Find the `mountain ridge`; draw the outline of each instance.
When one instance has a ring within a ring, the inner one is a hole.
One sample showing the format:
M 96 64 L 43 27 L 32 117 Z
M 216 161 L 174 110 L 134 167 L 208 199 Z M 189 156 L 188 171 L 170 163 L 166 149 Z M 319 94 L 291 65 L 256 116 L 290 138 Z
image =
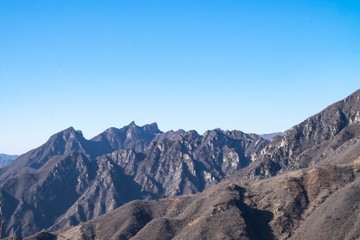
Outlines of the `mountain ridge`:
M 171 131 L 164 133 L 158 130 L 155 124 L 138 127 L 133 123 L 119 130 L 110 128 L 93 140 L 87 141 L 80 131 L 70 128 L 53 135 L 46 144 L 20 157 L 20 163 L 23 167 L 12 173 L 13 168 L 19 166 L 19 162 L 15 162 L 6 169 L 11 172 L 4 176 L 0 186 L 0 197 L 8 210 L 5 215 L 8 220 L 5 230 L 9 235 L 19 226 L 19 234 L 26 236 L 44 228 L 54 230 L 74 225 L 104 214 L 132 200 L 139 199 L 150 199 L 196 193 L 220 181 L 227 175 L 249 164 L 254 153 L 259 151 L 269 142 L 254 134 L 246 134 L 240 131 L 223 131 L 219 129 L 210 130 L 201 135 L 194 131 Z M 65 200 L 58 189 L 66 189 L 69 197 Z M 110 151 L 102 146 L 121 148 L 106 154 L 101 154 Z M 49 206 L 58 206 L 56 212 L 50 211 Z M 20 221 L 16 216 L 24 216 Z M 96 153 L 93 149 L 98 149 L 100 153 Z
M 85 139 L 81 131 L 70 127 L 52 135 L 47 142 L 37 148 L 19 156 L 17 160 L 13 162 L 10 166 L 5 167 L 0 173 L 0 183 L 12 176 L 14 176 L 25 169 L 27 171 L 34 171 L 42 166 L 52 157 L 58 155 L 65 155 L 73 151 L 77 151 L 87 155 L 90 159 L 94 160 L 99 156 L 106 154 L 119 149 L 132 148 L 138 149 L 149 144 L 155 135 L 151 136 L 152 131 L 158 134 L 162 133 L 157 127 L 156 123 L 145 125 L 141 127 L 136 126 L 134 122 L 132 122 L 128 125 L 120 129 L 114 128 L 110 128 L 89 140 Z M 133 138 L 137 138 L 136 134 L 146 137 L 145 141 L 135 142 L 132 141 Z M 105 137 L 105 141 L 99 144 L 101 137 Z M 113 132 L 117 133 L 109 136 L 107 132 Z M 117 143 L 112 145 L 110 142 Z M 152 137 L 150 141 L 149 142 L 149 137 Z M 132 136 L 134 132 L 136 136 Z
M 322 111 L 310 117 L 287 131 L 283 136 L 276 137 L 256 157 L 257 160 L 247 169 L 239 174 L 249 178 L 257 176 L 268 177 L 276 175 L 278 173 L 309 167 L 319 164 L 330 163 L 335 161 L 339 162 L 334 158 L 350 161 L 357 157 L 360 152 L 359 150 L 360 146 L 360 89 L 345 98 L 329 106 Z M 353 151 L 345 152 L 349 149 Z M 358 146 L 348 147 L 354 145 Z M 348 155 L 348 157 L 343 156 Z
M 317 216 L 328 219 L 323 209 L 329 209 L 327 201 L 337 203 L 345 212 L 346 208 L 337 198 L 342 191 L 349 192 L 353 184 L 357 196 L 360 149 L 360 89 L 344 99 L 333 104 L 290 129 L 282 136 L 276 136 L 270 142 L 255 134 L 246 134 L 238 130 L 226 131 L 219 129 L 210 130 L 201 135 L 194 131 L 161 132 L 155 124 L 139 127 L 132 123 L 119 130 L 111 128 L 90 140 L 83 141 L 80 133 L 68 128 L 69 133 L 62 132 L 57 139 L 67 139 L 66 144 L 62 144 L 54 151 L 39 151 L 38 168 L 32 168 L 14 173 L 1 182 L 0 193 L 7 210 L 6 216 L 28 216 L 19 222 L 14 221 L 6 227 L 6 233 L 11 234 L 18 225 L 29 227 L 19 231 L 26 237 L 44 228 L 54 231 L 49 236 L 58 237 L 69 232 L 61 230 L 76 225 L 70 232 L 75 233 L 84 239 L 95 233 L 93 226 L 107 230 L 107 216 L 114 214 L 120 218 L 122 214 L 129 217 L 121 226 L 108 224 L 114 231 L 100 233 L 144 239 L 145 235 L 152 239 L 171 238 L 215 236 L 221 238 L 252 239 L 262 237 L 285 239 L 294 237 L 316 239 L 303 230 L 307 226 L 316 226 L 325 230 L 330 220 L 319 220 Z M 47 212 L 46 206 L 54 205 L 61 198 L 50 183 L 54 181 L 64 187 L 68 186 L 71 195 L 66 206 L 59 207 L 59 212 L 42 216 Z M 208 209 L 198 213 L 196 220 L 191 218 L 187 211 L 195 208 Z M 218 232 L 214 231 L 216 225 L 212 228 L 207 227 L 206 222 L 222 222 Z M 260 224 L 266 235 L 261 235 L 255 228 Z M 339 211 L 333 211 L 342 221 L 346 221 Z M 354 237 L 358 233 L 355 228 L 351 230 Z M 343 236 L 344 232 L 339 230 L 336 236 Z M 87 141 L 91 142 L 93 148 L 88 148 Z M 151 200 L 161 198 L 166 196 L 167 200 Z M 238 220 L 238 229 L 232 224 Z M 139 208 L 145 210 L 143 216 Z M 30 208 L 36 205 L 37 209 Z

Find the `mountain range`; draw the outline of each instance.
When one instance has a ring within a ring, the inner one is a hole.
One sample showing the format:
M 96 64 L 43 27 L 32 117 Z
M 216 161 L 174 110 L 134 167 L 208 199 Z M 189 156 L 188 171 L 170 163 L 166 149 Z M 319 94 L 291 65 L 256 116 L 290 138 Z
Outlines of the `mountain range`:
M 8 165 L 15 160 L 18 156 L 19 155 L 14 155 L 0 154 L 0 168 L 1 168 Z
M 274 133 L 262 134 L 260 136 L 264 139 L 271 141 L 274 137 L 278 136 L 282 136 L 285 134 L 282 132 L 278 132 Z
M 164 132 L 160 131 L 155 123 L 139 127 L 133 122 L 121 129 L 110 128 L 90 140 L 85 139 L 80 131 L 70 128 L 53 135 L 47 142 L 38 148 L 20 156 L 10 165 L 0 169 L 0 196 L 6 221 L 3 234 L 7 236 L 17 235 L 31 239 L 226 239 L 353 239 L 360 237 L 357 227 L 360 210 L 356 200 L 360 192 L 359 174 L 360 152 L 360 89 L 346 98 L 332 105 L 285 132 L 267 140 L 256 134 L 248 134 L 238 131 L 210 130 L 201 135 L 196 132 L 183 130 Z M 331 232 L 334 226 L 343 226 Z
M 219 129 L 212 130 L 200 135 L 195 131 L 186 132 L 182 130 L 165 132 L 160 131 L 155 123 L 139 127 L 133 122 L 121 129 L 111 128 L 90 140 L 85 139 L 80 131 L 70 128 L 55 134 L 43 145 L 21 156 L 10 165 L 2 169 L 0 179 L 2 183 L 0 187 L 5 217 L 7 221 L 5 228 L 6 233 L 12 235 L 17 229 L 17 233 L 26 236 L 42 229 L 56 230 L 86 221 L 110 211 L 132 200 L 139 199 L 155 199 L 199 192 L 207 186 L 217 183 L 226 176 L 247 165 L 252 161 L 252 155 L 264 147 L 269 142 L 256 135 L 243 133 L 239 131 L 223 131 Z

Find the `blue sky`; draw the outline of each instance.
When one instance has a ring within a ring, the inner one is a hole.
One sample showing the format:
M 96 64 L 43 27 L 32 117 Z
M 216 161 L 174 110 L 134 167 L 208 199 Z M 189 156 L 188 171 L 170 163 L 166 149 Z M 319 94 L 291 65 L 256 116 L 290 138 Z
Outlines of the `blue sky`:
M 352 1 L 281 0 L 177 1 L 114 1 L 76 0 L 70 1 L 0 0 L 0 152 L 11 154 L 21 154 L 44 143 L 50 135 L 70 126 L 82 130 L 86 138 L 90 138 L 110 127 L 122 127 L 133 120 L 139 125 L 156 122 L 163 131 L 182 128 L 186 130 L 194 129 L 201 133 L 210 128 L 237 129 L 245 132 L 266 133 L 286 130 L 334 102 L 340 100 L 359 88 L 360 64 L 360 1 Z

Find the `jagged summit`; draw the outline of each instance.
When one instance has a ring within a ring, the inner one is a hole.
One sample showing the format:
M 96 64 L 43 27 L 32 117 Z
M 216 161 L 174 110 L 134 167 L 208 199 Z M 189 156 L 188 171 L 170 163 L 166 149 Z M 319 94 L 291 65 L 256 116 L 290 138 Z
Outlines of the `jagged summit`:
M 184 130 L 161 132 L 155 123 L 139 126 L 133 122 L 122 128 L 110 128 L 89 141 L 83 138 L 82 134 L 73 128 L 69 128 L 51 136 L 48 142 L 25 155 L 21 156 L 19 161 L 11 166 L 2 174 L 4 186 L 0 190 L 4 192 L 4 206 L 9 207 L 15 205 L 7 216 L 34 216 L 38 219 L 47 219 L 43 221 L 34 220 L 30 217 L 18 219 L 13 218 L 5 231 L 9 234 L 15 226 L 26 226 L 19 231 L 24 235 L 28 235 L 45 228 L 58 229 L 91 219 L 114 209 L 134 199 L 149 199 L 195 193 L 222 180 L 225 176 L 251 163 L 251 155 L 260 151 L 268 142 L 255 135 L 250 136 L 238 131 L 224 131 L 217 129 L 201 135 L 194 131 L 185 132 Z M 63 199 L 58 192 L 67 189 L 69 198 Z M 57 205 L 56 212 L 49 212 L 50 207 Z M 46 212 L 48 213 L 41 217 L 36 217 Z M 36 210 L 29 207 L 36 205 Z M 21 196 L 27 196 L 24 200 Z
M 137 126 L 133 120 L 130 124 L 120 129 L 116 128 L 110 128 L 105 131 L 97 136 L 91 139 L 102 152 L 105 153 L 121 149 L 125 149 L 132 148 L 136 150 L 140 150 L 146 148 L 150 143 L 157 135 L 162 133 L 158 128 L 156 123 L 154 123 L 142 126 Z
M 158 125 L 156 122 L 153 122 L 153 123 L 142 126 L 145 130 L 155 133 L 161 133 L 163 132 L 159 130 Z
M 51 136 L 49 140 L 50 141 L 55 138 L 60 137 L 61 137 L 65 140 L 64 141 L 72 140 L 71 139 L 85 140 L 84 136 L 83 135 L 82 131 L 78 130 L 76 130 L 72 127 L 70 127 L 57 133 Z
M 145 125 L 141 127 L 138 126 L 132 121 L 129 125 L 119 129 L 113 127 L 108 129 L 99 135 L 90 140 L 85 139 L 81 131 L 79 130 L 75 130 L 72 126 L 56 133 L 51 136 L 48 141 L 39 147 L 24 154 L 8 166 L 1 170 L 0 175 L 0 181 L 3 181 L 8 178 L 24 171 L 30 171 L 38 169 L 46 163 L 51 158 L 58 155 L 65 155 L 73 151 L 79 152 L 85 155 L 91 160 L 95 160 L 96 157 L 118 150 L 132 148 L 139 150 L 146 148 L 153 139 L 158 135 L 162 133 L 158 128 L 156 123 Z
M 105 130 L 105 132 L 110 132 L 129 131 L 133 131 L 141 129 L 142 130 L 154 133 L 162 133 L 162 131 L 160 131 L 156 122 L 149 124 L 148 124 L 141 126 L 136 125 L 135 121 L 132 121 L 127 125 L 121 128 L 111 127 Z M 97 138 L 99 136 L 95 136 L 93 139 Z
M 64 155 L 69 153 L 72 151 L 76 151 L 82 153 L 91 157 L 92 153 L 92 148 L 88 141 L 83 136 L 82 131 L 76 131 L 72 126 L 66 129 L 52 135 L 48 140 L 48 141 L 41 146 L 24 154 L 20 156 L 13 162 L 2 170 L 0 177 L 0 181 L 3 181 L 8 178 L 24 171 L 32 171 L 38 169 L 45 164 L 48 160 L 54 156 L 59 155 Z

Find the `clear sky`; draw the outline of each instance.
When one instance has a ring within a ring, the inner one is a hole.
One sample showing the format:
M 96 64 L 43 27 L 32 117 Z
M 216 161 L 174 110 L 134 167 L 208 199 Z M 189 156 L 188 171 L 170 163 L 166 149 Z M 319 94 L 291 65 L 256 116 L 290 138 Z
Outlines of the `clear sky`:
M 69 1 L 15 0 L 0 0 L 0 153 L 21 154 L 42 144 L 53 134 L 70 126 L 83 131 L 85 137 L 89 139 L 110 127 L 121 127 L 128 124 L 133 120 L 139 125 L 156 122 L 163 131 L 182 128 L 186 130 L 194 129 L 201 133 L 210 128 L 237 129 L 247 132 L 267 133 L 285 130 L 320 111 L 328 105 L 345 97 L 360 87 L 360 1 L 280 0 L 176 0 L 172 1 L 132 0 L 73 0 Z

